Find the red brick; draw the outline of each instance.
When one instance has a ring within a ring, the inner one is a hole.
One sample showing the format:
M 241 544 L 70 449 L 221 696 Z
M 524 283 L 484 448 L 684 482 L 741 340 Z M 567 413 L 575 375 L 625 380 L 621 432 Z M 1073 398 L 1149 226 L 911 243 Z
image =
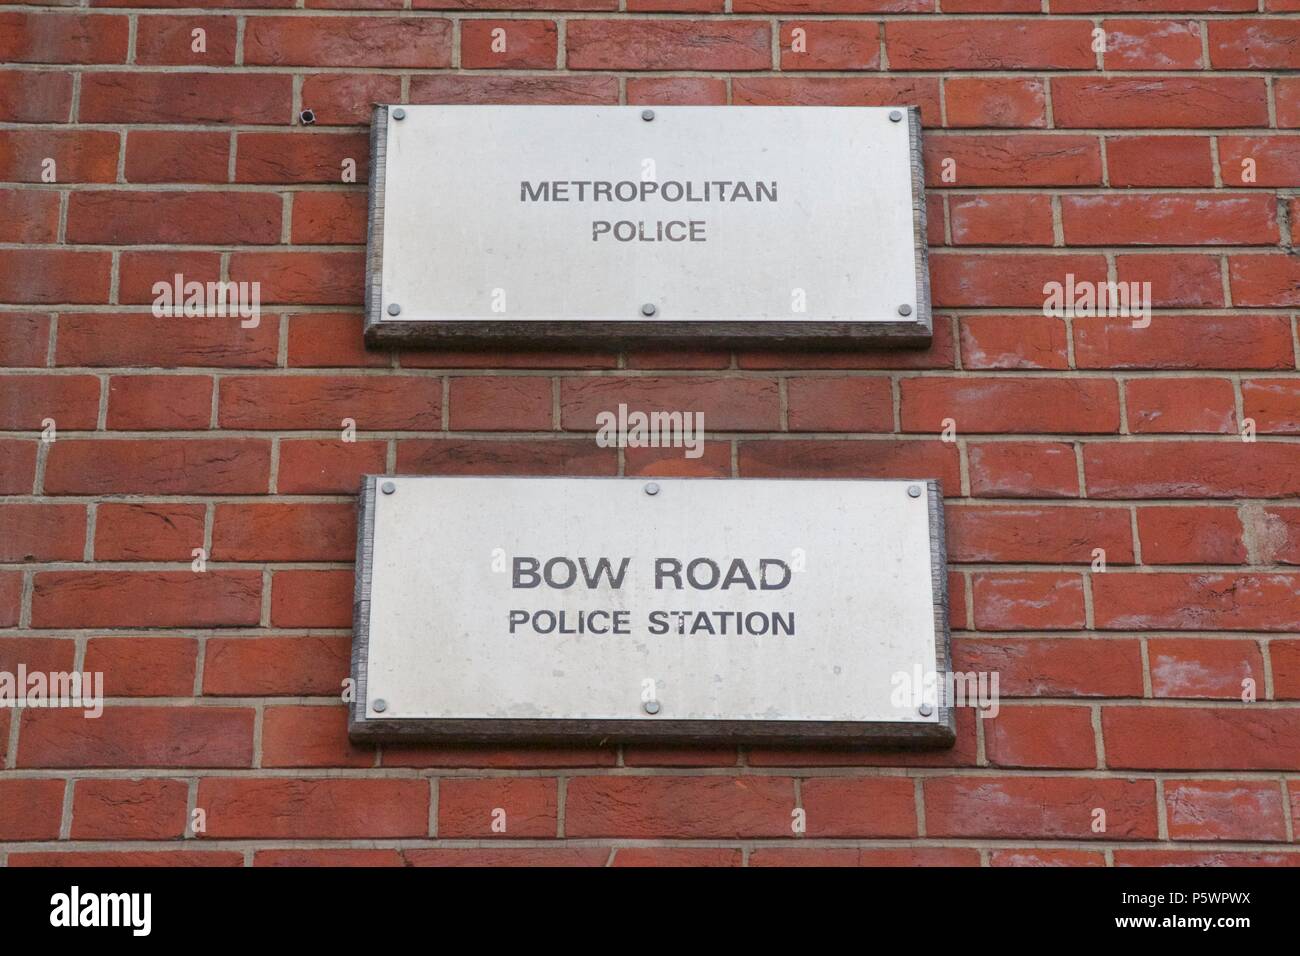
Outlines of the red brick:
M 880 29 L 877 23 L 862 21 L 813 20 L 807 21 L 783 22 L 780 26 L 780 69 L 785 72 L 807 70 L 873 70 L 879 68 L 880 52 Z M 799 36 L 800 50 L 794 50 L 795 29 L 802 31 Z
M 1200 379 L 1146 378 L 1125 380 L 1125 391 L 1129 430 L 1134 433 L 1211 433 L 1234 434 L 1238 431 L 1233 384 L 1228 379 Z
M 1046 95 L 1044 81 L 1032 78 L 970 77 L 947 77 L 944 82 L 947 127 L 976 127 L 1040 128 L 1046 126 Z
M 1123 254 L 1116 256 L 1117 281 L 1124 283 L 1150 283 L 1150 303 L 1152 307 L 1222 307 L 1225 303 L 1220 257 L 1215 255 L 1158 253 L 1154 254 Z
M 1217 20 L 1209 22 L 1209 64 L 1216 69 L 1264 69 L 1293 70 L 1300 68 L 1300 23 L 1292 19 L 1268 19 L 1255 18 L 1238 20 Z
M 128 44 L 129 23 L 126 16 L 77 13 L 41 12 L 0 12 L 0 61 L 12 63 L 102 64 L 125 63 Z
M 130 571 L 43 571 L 34 576 L 32 602 L 32 627 L 195 627 L 256 626 L 260 617 L 261 574 L 254 571 L 162 571 L 136 572 Z
M 777 866 L 834 867 L 909 867 L 931 866 L 935 867 L 980 866 L 979 852 L 972 848 L 925 847 L 908 847 L 893 849 L 877 849 L 802 847 L 760 847 L 751 852 L 748 865 L 759 867 Z
M 383 752 L 383 764 L 387 767 L 418 767 L 521 769 L 582 767 L 611 767 L 617 764 L 617 750 L 613 745 L 586 748 L 533 746 L 411 745 L 385 745 Z
M 1154 840 L 1158 834 L 1154 780 L 1111 778 L 1042 777 L 967 778 L 937 777 L 924 780 L 927 833 L 932 836 L 1092 840 Z M 1093 832 L 1094 811 L 1105 810 L 1105 832 Z
M 1148 327 L 1134 327 L 1134 318 L 1101 316 L 1077 317 L 1073 320 L 1076 362 L 1079 368 L 1181 369 L 1262 369 L 1295 367 L 1289 320 L 1285 315 L 1245 314 L 1220 316 L 1167 315 L 1152 316 Z
M 0 313 L 0 360 L 5 368 L 45 367 L 49 353 L 50 319 L 43 313 Z
M 74 129 L 36 130 L 6 130 L 0 141 L 0 174 L 6 182 L 43 183 L 48 173 L 59 183 L 98 183 L 115 181 L 120 138 L 117 132 Z M 46 160 L 54 161 L 51 167 Z
M 271 623 L 277 627 L 350 627 L 352 623 L 352 603 L 354 576 L 352 570 L 280 570 L 273 575 L 272 588 Z
M 1300 257 L 1292 255 L 1254 254 L 1229 257 L 1229 279 L 1234 304 L 1238 306 L 1287 306 L 1300 305 Z
M 361 366 L 388 367 L 392 364 L 391 352 L 366 350 L 363 340 L 364 317 L 353 313 L 304 313 L 290 316 L 287 340 L 287 358 L 289 367 L 327 367 L 350 368 Z
M 138 18 L 134 61 L 139 64 L 160 65 L 184 65 L 202 68 L 233 65 L 235 61 L 237 18 L 233 16 L 146 16 Z M 194 35 L 194 30 L 202 30 L 203 48 L 201 52 L 194 49 L 197 39 Z
M 999 674 L 999 692 L 1002 697 L 1141 697 L 1143 692 L 1143 665 L 1138 641 L 1121 639 L 1053 638 L 1039 637 L 1019 638 L 998 637 L 954 641 L 954 671 Z
M 1300 78 L 1275 77 L 1274 87 L 1278 126 L 1282 128 L 1300 128 Z
M 311 73 L 303 78 L 301 100 L 303 107 L 313 110 L 316 125 L 324 126 L 365 124 L 369 122 L 374 104 L 401 102 L 401 77 L 396 75 Z
M 1043 195 L 1009 194 L 981 194 L 972 196 L 954 196 L 949 199 L 953 245 L 1007 246 L 1022 245 L 1053 245 L 1053 224 L 1052 203 L 1050 197 Z
M 552 380 L 544 377 L 524 376 L 459 376 L 451 379 L 449 389 L 449 428 L 456 430 L 495 430 L 514 431 L 535 430 L 550 431 L 553 422 L 552 399 Z
M 259 72 L 240 75 L 227 72 L 96 72 L 83 74 L 78 119 L 89 123 L 179 123 L 284 124 L 291 120 L 293 100 L 291 76 Z
M 955 421 L 958 434 L 1011 432 L 1030 433 L 1047 432 L 1102 433 L 1119 431 L 1118 393 L 1114 382 L 1101 379 L 989 378 L 950 379 L 926 377 L 904 379 L 900 384 L 902 429 L 906 432 L 940 432 L 946 418 Z
M 561 441 L 549 440 L 405 440 L 398 444 L 397 472 L 415 474 L 457 474 L 480 475 L 490 474 L 539 475 L 614 475 L 618 470 L 617 448 L 601 448 L 588 438 Z
M 435 430 L 441 427 L 442 382 L 439 378 L 423 376 L 339 376 L 268 376 L 224 378 L 220 384 L 218 420 L 222 428 L 263 429 L 342 429 L 344 419 L 354 419 L 357 430 Z
M 343 184 L 345 172 L 352 171 L 356 178 L 349 181 L 365 183 L 369 176 L 369 139 L 363 134 L 316 131 L 301 131 L 289 133 L 244 133 L 238 137 L 235 171 L 235 180 L 242 183 L 320 183 Z
M 334 867 L 345 866 L 368 867 L 399 867 L 405 865 L 400 851 L 396 849 L 356 850 L 344 849 L 311 850 L 303 849 L 261 850 L 254 854 L 254 866 L 311 867 Z
M 102 561 L 190 561 L 193 549 L 203 547 L 206 506 L 199 504 L 165 503 L 106 503 L 98 504 L 95 531 L 94 557 Z
M 1103 59 L 1106 70 L 1132 71 L 1155 70 L 1195 70 L 1201 68 L 1203 27 L 1199 22 L 1174 20 L 1105 20 L 1102 25 L 1106 38 Z
M 924 148 L 927 186 L 934 188 L 968 188 L 978 186 L 1077 186 L 1100 185 L 1102 180 L 1100 142 L 1096 136 L 1024 133 L 982 135 L 932 134 L 925 139 Z M 955 177 L 951 182 L 944 179 L 945 160 L 950 160 Z
M 0 561 L 18 563 L 33 561 L 81 561 L 84 551 L 86 528 L 86 511 L 83 505 L 73 504 L 22 503 L 0 503 Z
M 1246 574 L 1161 572 L 1148 574 L 1111 571 L 1092 578 L 1095 622 L 1098 629 L 1156 629 L 1277 631 L 1300 629 L 1300 575 L 1272 573 Z
M 801 805 L 806 812 L 807 837 L 914 837 L 917 833 L 914 781 L 905 777 L 817 777 L 803 780 L 800 787 Z
M 149 778 L 137 779 L 92 779 L 77 780 L 73 798 L 71 838 L 75 840 L 155 840 L 178 839 L 184 835 L 188 824 L 187 805 L 189 785 L 184 780 Z
M 893 431 L 893 398 L 889 379 L 882 377 L 801 377 L 786 379 L 788 427 L 790 431 L 867 431 L 888 433 Z
M 936 122 L 940 113 L 939 82 L 937 78 L 896 76 L 880 77 L 830 77 L 772 76 L 768 77 L 737 77 L 732 80 L 732 102 L 736 105 L 752 105 L 889 106 L 901 103 L 917 105 L 929 121 Z
M 985 748 L 990 766 L 1016 768 L 1088 769 L 1098 766 L 1091 707 L 1017 706 L 1001 708 L 996 718 L 984 722 Z
M 510 76 L 434 74 L 411 77 L 409 102 L 419 104 L 465 103 L 500 104 L 613 104 L 619 101 L 618 80 L 612 76 L 570 76 L 566 75 Z
M 886 55 L 892 70 L 1095 69 L 1096 57 L 1092 50 L 1092 24 L 1085 20 L 1008 19 L 983 21 L 954 18 L 945 20 L 924 19 L 889 22 L 885 36 Z
M 1083 628 L 1085 622 L 1082 580 L 1075 574 L 997 572 L 981 572 L 973 575 L 975 626 L 982 630 L 1054 630 Z
M 205 251 L 182 251 L 126 250 L 119 253 L 119 280 L 118 299 L 123 304 L 140 305 L 157 303 L 161 318 L 152 320 L 155 328 L 160 321 L 180 320 L 182 316 L 171 316 L 168 311 L 172 306 L 162 286 L 174 291 L 177 275 L 181 276 L 183 285 L 192 282 L 214 283 L 222 280 L 221 253 Z M 227 341 L 233 334 L 246 335 L 240 323 L 254 320 L 259 326 L 261 317 L 259 312 L 250 318 L 194 316 L 186 317 L 191 325 L 198 324 L 196 320 L 206 318 L 209 324 L 219 327 Z M 110 321 L 125 317 L 97 314 L 86 318 Z M 255 365 L 257 355 L 249 356 Z
M 1295 770 L 1300 767 L 1300 729 L 1295 709 L 1267 709 L 1240 704 L 1231 706 L 1197 708 L 1177 706 L 1114 706 L 1102 708 L 1102 724 L 1108 766 L 1118 769 L 1229 770 Z
M 51 243 L 57 241 L 60 199 L 58 192 L 32 189 L 0 189 L 0 242 L 31 244 Z
M 618 849 L 612 865 L 616 867 L 737 867 L 742 865 L 742 851 L 738 848 L 625 847 Z
M 1035 849 L 1017 849 L 1013 850 L 996 850 L 990 854 L 990 867 L 1065 866 L 1076 867 L 1085 866 L 1104 867 L 1107 859 L 1100 853 L 1076 850 Z
M 605 777 L 587 776 L 570 778 L 566 793 L 565 832 L 568 838 L 615 836 L 629 838 L 683 837 L 694 838 L 790 837 L 795 794 L 791 778 L 746 775 L 735 777 Z
M 558 33 L 556 23 L 550 20 L 519 20 L 473 19 L 461 21 L 460 64 L 463 69 L 555 69 L 557 61 Z
M 1119 444 L 1086 444 L 1083 449 L 1084 467 L 1089 496 L 1104 498 L 1183 498 L 1294 497 L 1300 495 L 1300 450 L 1290 445 L 1229 439 L 1204 442 L 1127 442 Z
M 726 81 L 717 78 L 688 76 L 684 77 L 629 77 L 626 82 L 626 96 L 628 105 L 725 105 L 727 101 Z
M 19 624 L 22 600 L 23 584 L 23 575 L 18 572 L 0 572 L 0 627 L 15 627 Z
M 75 641 L 71 639 L 44 637 L 12 637 L 0 639 L 0 669 L 12 674 L 24 663 L 30 671 L 71 671 L 74 667 L 76 650 Z
M 65 785 L 62 779 L 0 779 L 0 839 L 11 841 L 54 840 L 59 836 Z
M 990 254 L 932 252 L 930 256 L 932 298 L 937 307 L 1027 307 L 1042 309 L 1045 302 L 1044 286 L 1051 282 L 1065 282 L 1068 275 L 1074 275 L 1077 282 L 1106 282 L 1106 260 L 1099 255 Z
M 93 440 L 61 439 L 51 446 L 44 479 L 45 492 L 57 494 L 238 494 L 265 493 L 269 482 L 270 450 L 268 442 L 248 439 L 150 439 Z
M 219 839 L 242 838 L 283 839 L 336 838 L 394 838 L 427 836 L 428 828 L 429 782 L 409 779 L 277 778 L 257 779 L 224 777 L 201 780 L 196 804 L 207 812 L 207 830 L 199 836 Z
M 569 69 L 644 70 L 767 70 L 772 64 L 770 25 L 759 21 L 624 20 L 580 19 L 568 21 L 566 29 L 566 64 Z
M 556 780 L 536 777 L 512 778 L 444 778 L 438 783 L 438 837 L 449 839 L 510 839 L 555 837 L 557 832 L 558 788 Z
M 7 122 L 28 123 L 54 123 L 67 121 L 71 110 L 73 73 L 68 71 L 0 70 L 0 120 Z
M 1241 382 L 1244 413 L 1247 418 L 1253 419 L 1256 428 L 1260 433 L 1300 434 L 1300 390 L 1293 379 L 1252 379 Z
M 262 321 L 255 327 L 244 327 L 237 317 L 155 318 L 149 314 L 66 313 L 58 316 L 58 337 L 55 354 L 56 364 L 66 366 L 117 367 L 266 367 L 275 365 L 278 346 L 278 322 Z M 171 282 L 173 277 L 157 275 L 155 281 Z
M 1111 186 L 1139 186 L 1210 187 L 1215 185 L 1210 138 L 1206 136 L 1166 135 L 1107 136 L 1105 142 L 1108 179 Z
M 1052 79 L 1053 112 L 1057 126 L 1064 128 L 1220 128 L 1269 126 L 1265 83 L 1262 77 L 1154 77 L 1150 78 L 1067 76 Z
M 105 673 L 106 689 L 110 696 L 189 697 L 193 691 L 198 644 L 192 638 L 148 636 L 144 637 L 106 637 L 89 639 L 85 656 L 84 671 Z
M 45 419 L 53 419 L 59 430 L 94 430 L 97 421 L 100 389 L 99 380 L 90 375 L 12 374 L 0 379 L 0 429 L 16 431 L 27 430 L 38 431 L 45 427 Z
M 1064 369 L 1068 367 L 1068 335 L 1065 323 L 1060 318 L 1023 315 L 968 315 L 959 320 L 963 368 L 971 369 Z
M 1287 187 L 1300 187 L 1300 136 L 1264 136 L 1260 137 L 1220 137 L 1218 143 L 1221 176 L 1224 183 L 1231 186 Z M 1253 179 L 1246 181 L 1246 159 L 1253 160 Z
M 1247 561 L 1242 525 L 1235 508 L 1211 506 L 1152 506 L 1137 508 L 1137 526 L 1144 564 L 1241 564 Z
M 322 503 L 218 503 L 215 508 L 212 531 L 211 558 L 216 561 L 295 562 L 347 561 L 353 558 L 356 548 L 356 508 L 351 502 L 342 504 Z
M 355 252 L 269 252 L 235 252 L 230 256 L 230 281 L 255 281 L 261 283 L 262 303 L 277 303 L 321 305 L 360 305 L 363 299 L 364 281 L 363 254 Z
M 367 197 L 363 192 L 299 192 L 294 195 L 292 218 L 292 242 L 304 244 L 364 244 L 366 240 L 367 218 Z M 361 335 L 357 334 L 355 346 L 358 351 L 362 350 Z
M 281 494 L 324 493 L 357 493 L 364 474 L 381 474 L 385 472 L 386 441 L 362 441 L 347 443 L 335 439 L 325 440 L 304 439 L 281 441 L 277 488 Z
M 970 469 L 970 485 L 972 494 L 984 497 L 1075 497 L 1079 494 L 1078 470 L 1073 446 L 1060 442 L 996 442 L 970 444 L 968 450 Z
M 693 376 L 689 377 L 637 377 L 567 378 L 560 381 L 561 426 L 568 430 L 596 430 L 598 423 L 597 416 L 603 411 L 617 415 L 619 404 L 627 404 L 629 412 L 678 411 L 685 413 L 703 412 L 705 431 L 757 431 L 778 430 L 780 422 L 779 388 L 776 380 L 770 378 Z
M 1061 198 L 1061 211 L 1065 240 L 1070 245 L 1266 245 L 1278 242 L 1278 228 L 1275 200 L 1269 196 L 1218 196 L 1211 194 L 1127 195 L 1067 196 Z
M 110 850 L 106 851 L 73 851 L 10 853 L 8 860 L 10 867 L 79 867 L 83 868 L 136 867 L 238 867 L 243 865 L 245 855 L 238 851 L 216 851 L 210 852 L 178 850 Z
M 277 706 L 266 708 L 263 719 L 262 742 L 262 767 L 372 767 L 376 765 L 375 747 L 351 744 L 347 737 L 348 711 L 344 706 Z
M 1245 691 L 1244 680 L 1249 679 L 1254 683 L 1256 700 L 1264 696 L 1264 673 L 1262 656 L 1257 645 L 1253 641 L 1217 639 L 1162 639 L 1149 640 L 1148 654 L 1150 663 L 1152 695 L 1158 698 L 1213 698 L 1242 700 Z
M 452 867 L 604 867 L 608 861 L 611 852 L 606 846 L 584 847 L 558 846 L 549 848 L 522 848 L 500 847 L 409 849 L 402 851 L 407 866 Z M 548 6 L 557 1 L 548 0 Z
M 1174 840 L 1204 840 L 1285 841 L 1282 789 L 1274 782 L 1227 780 L 1199 780 L 1170 780 L 1165 783 L 1166 813 L 1170 838 Z
M 229 133 L 213 132 L 130 130 L 127 136 L 125 175 L 127 183 L 222 183 L 227 182 L 231 139 Z
M 48 303 L 57 304 L 96 303 L 107 300 L 110 287 L 111 253 L 31 248 L 0 250 L 0 300 L 12 303 Z
M 107 706 L 99 718 L 87 721 L 79 709 L 26 710 L 22 713 L 17 766 L 66 768 L 157 767 L 252 767 L 254 714 L 253 709 L 186 706 Z
M 451 65 L 452 31 L 450 20 L 424 17 L 373 17 L 365 16 L 331 17 L 294 16 L 290 17 L 252 17 L 248 19 L 244 39 L 244 64 L 255 65 L 446 68 Z
M 949 505 L 944 513 L 949 559 L 958 562 L 987 563 L 1091 563 L 1095 548 L 1105 549 L 1107 563 L 1128 564 L 1134 561 L 1130 517 L 1127 508 L 1057 506 Z
M 117 430 L 201 430 L 207 427 L 211 417 L 213 382 L 210 377 L 182 375 L 142 375 L 114 376 L 109 380 L 107 428 Z
M 253 696 L 332 696 L 341 694 L 350 666 L 350 640 L 345 637 L 315 636 L 277 636 L 273 637 L 229 638 L 213 637 L 206 642 L 203 676 L 204 695 Z
M 1264 508 L 1257 505 L 1247 505 L 1242 510 L 1241 514 L 1245 524 L 1252 529 L 1257 564 L 1300 564 L 1300 509 L 1289 507 Z
M 923 476 L 938 478 L 946 488 L 960 488 L 957 448 L 954 444 L 937 441 L 886 440 L 868 441 L 833 441 L 811 440 L 747 441 L 739 443 L 738 456 L 740 477 L 888 478 L 907 479 Z

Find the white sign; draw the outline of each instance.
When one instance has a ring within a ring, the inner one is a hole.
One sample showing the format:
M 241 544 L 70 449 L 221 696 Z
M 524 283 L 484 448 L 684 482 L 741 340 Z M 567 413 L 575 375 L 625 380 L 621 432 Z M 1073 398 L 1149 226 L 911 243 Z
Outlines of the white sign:
M 948 648 L 940 498 L 933 481 L 371 477 L 363 494 L 355 629 L 353 735 L 359 738 L 495 739 L 725 737 L 729 739 L 952 740 L 951 713 L 941 700 L 899 693 L 946 672 Z
M 379 107 L 373 125 L 367 333 L 372 341 L 500 337 L 569 338 L 866 339 L 904 343 L 929 341 L 930 323 L 919 118 L 915 109 L 859 107 L 623 107 L 450 105 Z

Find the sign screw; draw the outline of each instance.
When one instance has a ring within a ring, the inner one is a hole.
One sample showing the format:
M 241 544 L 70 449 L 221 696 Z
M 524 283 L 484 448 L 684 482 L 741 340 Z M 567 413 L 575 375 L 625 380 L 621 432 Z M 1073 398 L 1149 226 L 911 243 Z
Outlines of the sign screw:
M 902 120 L 903 116 L 902 112 L 897 110 L 892 110 L 889 115 L 889 119 L 893 122 L 899 122 Z
M 385 481 L 381 487 L 382 493 L 386 495 L 390 495 L 394 493 L 396 489 L 395 484 L 390 481 Z
M 660 710 L 660 704 L 655 700 L 651 700 L 643 703 L 643 710 L 650 715 L 656 715 Z
M 641 308 L 642 315 L 651 316 L 656 315 L 657 307 L 652 303 L 646 303 Z
M 401 310 L 400 304 L 395 303 L 387 305 L 387 311 L 389 315 L 395 316 L 400 314 Z
M 933 714 L 933 707 L 928 703 L 922 703 L 918 708 L 918 713 L 925 718 Z
M 905 316 L 910 315 L 912 311 L 912 307 L 908 304 L 904 304 L 899 306 L 897 310 L 900 315 Z
M 641 118 L 645 121 L 649 122 L 655 119 L 655 111 L 650 109 L 644 109 L 641 114 Z
M 645 493 L 650 496 L 654 496 L 658 494 L 660 489 L 657 483 L 652 482 L 645 484 L 644 489 Z
M 908 488 L 908 493 L 909 497 L 916 498 L 920 497 L 922 492 L 920 487 L 913 485 Z
M 379 712 L 381 713 L 387 710 L 387 702 L 383 699 L 375 699 L 372 704 L 372 708 L 375 712 Z
M 406 115 L 404 109 L 400 108 L 393 109 L 392 116 L 395 121 L 400 121 L 404 119 Z

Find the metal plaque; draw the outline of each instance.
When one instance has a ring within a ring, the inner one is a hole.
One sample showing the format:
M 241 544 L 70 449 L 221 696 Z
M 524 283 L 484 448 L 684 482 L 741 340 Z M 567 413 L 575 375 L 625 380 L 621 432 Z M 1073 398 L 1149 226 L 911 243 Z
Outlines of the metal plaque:
M 926 344 L 932 336 L 919 113 L 916 107 L 691 107 L 429 105 L 376 107 L 373 120 L 366 298 L 367 338 L 372 343 L 714 342 L 724 344 Z
M 934 481 L 369 476 L 361 494 L 354 630 L 351 736 L 355 739 L 463 741 L 727 740 L 732 742 L 950 744 L 954 738 L 953 713 L 941 695 L 920 696 L 927 674 L 933 688 L 948 671 L 949 656 L 941 493 Z

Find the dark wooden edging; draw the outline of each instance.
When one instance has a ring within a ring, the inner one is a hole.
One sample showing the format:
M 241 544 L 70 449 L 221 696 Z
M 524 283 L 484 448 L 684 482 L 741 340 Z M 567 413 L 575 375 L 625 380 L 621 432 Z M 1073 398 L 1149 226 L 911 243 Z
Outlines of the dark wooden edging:
M 515 719 L 370 718 L 366 715 L 368 654 L 375 497 L 378 483 L 392 476 L 365 475 L 358 501 L 358 532 L 352 654 L 353 699 L 349 709 L 349 738 L 360 743 L 407 742 L 434 742 L 446 744 L 530 743 L 535 744 L 602 744 L 610 742 L 647 742 L 689 744 L 759 744 L 804 746 L 937 748 L 952 746 L 955 741 L 955 713 L 940 689 L 936 723 L 816 721 L 626 719 L 608 720 Z M 936 638 L 935 671 L 941 678 L 948 673 L 951 661 L 947 593 L 947 572 L 942 490 L 938 480 L 917 481 L 927 489 L 930 524 L 931 577 Z
M 376 105 L 372 113 L 365 302 L 365 340 L 368 345 L 389 348 L 411 347 L 543 349 L 578 346 L 623 347 L 647 344 L 682 344 L 733 347 L 774 347 L 836 349 L 856 349 L 864 347 L 924 347 L 932 343 L 933 323 L 929 284 L 925 189 L 919 106 L 903 107 L 908 122 L 912 180 L 913 235 L 917 281 L 915 312 L 910 318 L 879 322 L 759 321 L 541 321 L 479 320 L 438 321 L 384 318 L 382 311 L 383 222 L 387 130 L 390 106 Z

